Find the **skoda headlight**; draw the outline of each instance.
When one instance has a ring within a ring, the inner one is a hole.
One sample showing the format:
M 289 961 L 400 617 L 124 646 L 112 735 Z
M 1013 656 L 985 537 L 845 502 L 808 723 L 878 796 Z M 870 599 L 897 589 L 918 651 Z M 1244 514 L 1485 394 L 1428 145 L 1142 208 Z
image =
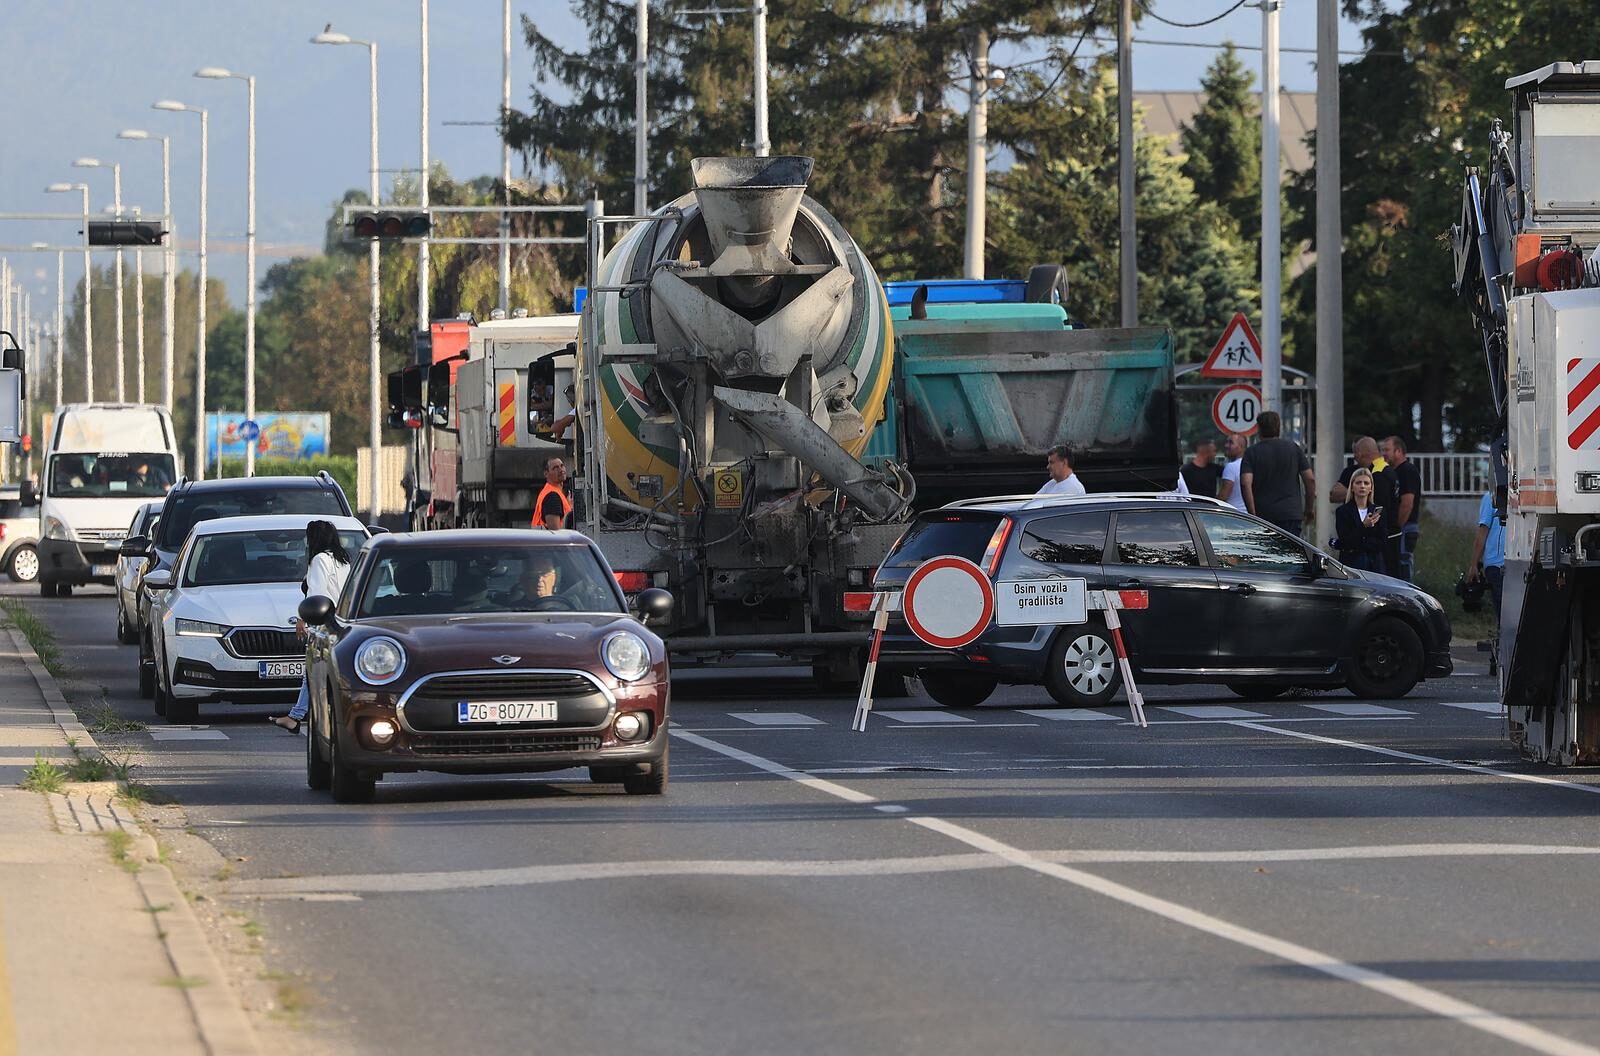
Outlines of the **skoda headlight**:
M 394 681 L 403 671 L 406 659 L 402 646 L 392 638 L 378 637 L 364 642 L 357 651 L 355 659 L 355 671 L 367 684 L 384 685 Z
M 220 638 L 230 629 L 224 625 L 208 622 L 182 618 L 176 618 L 176 634 L 183 636 L 198 636 Z
M 623 681 L 636 681 L 650 672 L 651 662 L 648 646 L 640 637 L 630 632 L 622 631 L 607 637 L 602 648 L 602 658 L 607 668 L 614 676 Z
M 69 525 L 54 516 L 45 516 L 43 525 L 45 538 L 55 540 L 64 540 L 69 541 L 75 539 L 75 534 Z

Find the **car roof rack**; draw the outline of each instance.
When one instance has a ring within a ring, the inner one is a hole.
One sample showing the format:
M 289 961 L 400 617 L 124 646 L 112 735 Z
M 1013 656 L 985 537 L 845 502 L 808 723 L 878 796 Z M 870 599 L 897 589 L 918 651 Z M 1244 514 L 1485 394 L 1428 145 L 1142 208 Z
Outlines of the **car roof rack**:
M 1110 501 L 1129 500 L 1152 501 L 1176 501 L 1209 504 L 1230 509 L 1234 508 L 1227 501 L 1208 496 L 1186 495 L 1175 492 L 1101 492 L 1078 495 L 1044 494 L 994 496 L 959 500 L 945 504 L 944 508 L 969 508 L 1018 503 L 1021 509 L 1035 509 Z

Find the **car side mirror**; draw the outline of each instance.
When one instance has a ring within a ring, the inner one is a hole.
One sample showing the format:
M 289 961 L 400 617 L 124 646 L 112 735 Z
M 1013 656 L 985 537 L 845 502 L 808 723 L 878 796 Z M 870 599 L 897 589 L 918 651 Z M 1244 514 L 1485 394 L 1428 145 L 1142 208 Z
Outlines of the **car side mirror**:
M 674 605 L 673 595 L 665 589 L 652 587 L 640 592 L 634 601 L 633 610 L 636 617 L 646 626 L 667 622 L 670 618 Z
M 147 536 L 134 536 L 124 540 L 118 547 L 118 555 L 124 557 L 139 557 L 146 556 L 150 549 L 150 542 Z
M 147 573 L 142 580 L 145 587 L 154 590 L 169 590 L 172 586 L 172 574 L 171 570 L 164 569 Z
M 333 599 L 320 595 L 306 597 L 300 604 L 298 608 L 298 614 L 300 619 L 309 626 L 325 626 L 331 619 L 335 606 Z
M 1328 559 L 1325 555 L 1319 552 L 1312 552 L 1309 557 L 1309 572 L 1313 579 L 1327 575 L 1329 570 Z

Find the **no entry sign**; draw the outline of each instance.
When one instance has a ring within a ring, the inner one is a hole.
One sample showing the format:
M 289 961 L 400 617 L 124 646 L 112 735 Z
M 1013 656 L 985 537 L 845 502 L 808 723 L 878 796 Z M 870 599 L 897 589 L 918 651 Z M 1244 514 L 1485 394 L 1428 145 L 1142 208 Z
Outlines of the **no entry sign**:
M 991 622 L 995 609 L 994 589 L 988 577 L 978 565 L 964 558 L 947 556 L 930 559 L 917 567 L 906 582 L 903 606 L 908 625 L 916 636 L 925 643 L 940 648 L 960 648 L 976 640 Z

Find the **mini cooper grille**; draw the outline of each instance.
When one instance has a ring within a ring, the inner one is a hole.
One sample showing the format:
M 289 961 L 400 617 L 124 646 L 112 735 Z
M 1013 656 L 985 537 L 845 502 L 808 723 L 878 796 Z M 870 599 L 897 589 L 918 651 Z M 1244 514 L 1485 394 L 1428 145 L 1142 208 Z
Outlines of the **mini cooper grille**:
M 294 632 L 271 629 L 235 629 L 226 639 L 231 651 L 240 658 L 271 658 L 304 656 L 305 647 Z
M 412 735 L 411 749 L 418 755 L 442 756 L 523 755 L 598 751 L 602 742 L 599 735 L 576 735 L 561 733 L 538 734 L 521 732 L 509 733 L 501 734 L 475 735 L 456 735 L 448 737 L 433 737 L 425 735 Z
M 598 692 L 594 683 L 581 675 L 566 673 L 509 673 L 502 674 L 447 675 L 429 679 L 417 688 L 415 696 L 450 701 L 469 698 L 475 701 L 520 700 L 535 696 L 559 698 L 584 696 Z

